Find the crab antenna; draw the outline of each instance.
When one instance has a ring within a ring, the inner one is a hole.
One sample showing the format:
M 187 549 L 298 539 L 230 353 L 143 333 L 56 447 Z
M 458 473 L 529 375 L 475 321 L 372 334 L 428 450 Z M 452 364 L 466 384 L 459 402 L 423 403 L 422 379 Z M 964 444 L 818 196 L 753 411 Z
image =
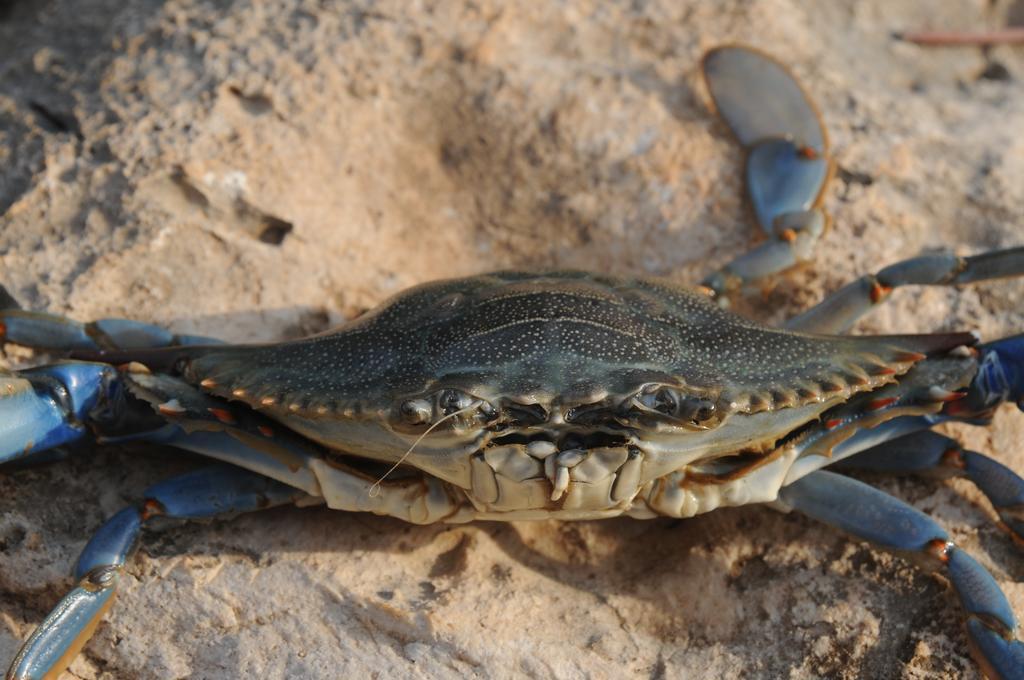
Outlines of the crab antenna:
M 413 443 L 409 448 L 371 487 L 368 492 L 369 498 L 375 498 L 380 495 L 380 489 L 383 481 L 400 466 L 425 437 L 438 426 L 447 420 L 466 412 L 477 408 L 485 402 L 478 400 L 463 408 L 441 418 L 429 426 Z

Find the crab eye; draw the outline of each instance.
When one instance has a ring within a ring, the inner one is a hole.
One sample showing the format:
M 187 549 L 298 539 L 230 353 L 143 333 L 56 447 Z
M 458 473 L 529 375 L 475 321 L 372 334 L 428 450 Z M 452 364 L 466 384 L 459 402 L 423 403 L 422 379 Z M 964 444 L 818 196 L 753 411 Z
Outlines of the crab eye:
M 715 415 L 717 409 L 715 403 L 705 399 L 688 399 L 687 403 L 689 410 L 688 416 L 690 420 L 696 423 L 704 422 L 712 419 Z
M 469 408 L 473 402 L 472 398 L 468 394 L 452 389 L 445 389 L 438 393 L 437 398 L 438 410 L 442 416 L 448 416 L 459 411 Z
M 402 420 L 409 425 L 416 425 L 425 424 L 430 421 L 432 412 L 431 404 L 426 399 L 412 399 L 402 403 L 399 410 Z
M 405 400 L 396 406 L 392 422 L 399 430 L 410 432 L 422 432 L 426 429 L 460 430 L 476 428 L 489 425 L 497 420 L 499 413 L 492 404 L 457 389 L 446 388 L 419 397 Z
M 700 427 L 707 427 L 716 416 L 717 408 L 714 402 L 704 398 L 683 393 L 674 388 L 663 386 L 650 385 L 643 389 L 635 398 L 634 402 L 645 410 L 659 414 L 670 420 L 678 421 Z
M 661 388 L 649 393 L 641 396 L 640 402 L 649 408 L 665 415 L 675 415 L 679 405 L 679 396 L 675 391 L 665 388 Z

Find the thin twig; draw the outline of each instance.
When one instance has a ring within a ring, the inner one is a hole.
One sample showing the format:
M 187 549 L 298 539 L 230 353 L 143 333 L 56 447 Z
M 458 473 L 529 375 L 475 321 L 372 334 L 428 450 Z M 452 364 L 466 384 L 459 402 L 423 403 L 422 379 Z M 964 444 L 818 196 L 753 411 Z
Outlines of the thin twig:
M 1002 29 L 980 32 L 950 31 L 920 31 L 898 32 L 892 35 L 896 39 L 926 46 L 988 46 L 1000 44 L 1024 44 L 1024 27 L 1010 27 Z

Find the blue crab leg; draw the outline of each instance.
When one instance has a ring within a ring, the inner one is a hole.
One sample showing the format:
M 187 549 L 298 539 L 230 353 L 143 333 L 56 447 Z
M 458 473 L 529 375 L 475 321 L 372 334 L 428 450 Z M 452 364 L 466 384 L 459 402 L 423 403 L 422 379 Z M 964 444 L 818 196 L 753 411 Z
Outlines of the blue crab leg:
M 703 59 L 703 75 L 716 109 L 747 153 L 744 172 L 747 194 L 759 225 L 768 237 L 766 242 L 731 262 L 702 282 L 717 295 L 724 295 L 749 283 L 783 271 L 810 259 L 812 250 L 828 225 L 828 218 L 819 206 L 832 171 L 827 135 L 817 109 L 788 69 L 770 56 L 748 47 L 726 46 L 709 51 Z
M 875 274 L 866 275 L 848 284 L 813 307 L 788 321 L 785 328 L 806 332 L 839 334 L 848 330 L 859 318 L 886 299 L 896 287 L 908 285 L 944 285 L 949 286 L 1024 275 L 1024 246 L 965 257 L 946 255 L 932 255 L 905 260 L 886 267 Z
M 129 373 L 123 377 L 128 390 L 136 398 L 144 401 L 165 420 L 166 424 L 155 430 L 99 437 L 99 443 L 115 443 L 133 440 L 140 440 L 172 446 L 237 465 L 298 488 L 313 496 L 320 496 L 320 487 L 311 469 L 312 461 L 321 457 L 322 449 L 266 417 L 237 402 L 229 402 L 204 393 L 176 378 L 159 374 Z
M 711 290 L 713 294 L 721 300 L 731 292 L 742 289 L 747 285 L 787 270 L 799 264 L 810 260 L 816 243 L 825 230 L 828 222 L 828 216 L 818 208 L 805 211 L 780 215 L 774 223 L 773 232 L 768 240 L 736 258 L 703 280 L 701 284 Z
M 83 323 L 59 315 L 23 310 L 5 289 L 0 285 L 0 343 L 7 342 L 34 348 L 58 351 L 115 349 L 141 349 L 180 345 L 207 344 L 220 344 L 221 340 L 200 336 L 174 334 L 155 325 L 126 319 L 112 318 Z
M 174 334 L 155 325 L 126 319 L 112 318 L 82 323 L 59 315 L 11 309 L 0 310 L 0 342 L 9 342 L 34 348 L 57 351 L 119 349 L 143 349 L 178 345 L 219 344 L 221 340 L 200 336 Z
M 75 570 L 77 584 L 39 625 L 14 658 L 7 677 L 13 680 L 55 677 L 67 666 L 88 640 L 111 603 L 119 582 L 124 576 L 124 564 L 135 551 L 142 526 L 157 518 L 177 520 L 202 519 L 234 515 L 292 503 L 306 497 L 302 491 L 233 466 L 217 465 L 167 480 L 145 490 L 143 504 L 120 511 L 103 524 L 80 554 Z
M 901 437 L 879 445 L 832 466 L 832 470 L 859 469 L 900 474 L 925 474 L 942 477 L 960 476 L 970 480 L 986 495 L 998 514 L 1002 525 L 1018 543 L 1024 544 L 1024 480 L 1012 470 L 993 459 L 978 452 L 963 449 L 956 440 L 932 431 L 924 431 Z
M 782 503 L 811 517 L 887 549 L 906 554 L 941 569 L 957 594 L 966 613 L 966 631 L 972 655 L 989 678 L 1021 678 L 1024 673 L 1024 645 L 1017 638 L 1017 623 L 1008 601 L 989 572 L 965 552 L 953 544 L 946 532 L 929 517 L 907 504 L 859 481 L 829 471 L 816 471 L 782 489 L 779 496 Z
M 816 107 L 788 68 L 770 55 L 752 47 L 737 45 L 726 45 L 709 50 L 702 59 L 702 73 L 718 114 L 722 117 L 741 145 L 748 148 L 762 140 L 772 138 L 790 139 L 801 147 L 808 147 L 820 155 L 826 155 L 828 148 L 827 135 Z

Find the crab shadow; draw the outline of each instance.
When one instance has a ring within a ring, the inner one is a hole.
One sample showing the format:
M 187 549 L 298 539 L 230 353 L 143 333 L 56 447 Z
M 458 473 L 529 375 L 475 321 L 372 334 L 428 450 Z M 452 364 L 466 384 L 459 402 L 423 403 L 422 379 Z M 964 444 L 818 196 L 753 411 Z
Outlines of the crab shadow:
M 627 634 L 659 639 L 665 656 L 697 646 L 725 644 L 748 664 L 764 664 L 760 650 L 772 646 L 774 666 L 765 672 L 782 673 L 803 663 L 807 648 L 798 642 L 779 652 L 779 636 L 839 636 L 836 624 L 824 617 L 810 625 L 795 613 L 802 608 L 831 607 L 834 600 L 865 608 L 879 618 L 878 642 L 863 666 L 884 675 L 894 672 L 894 661 L 910 661 L 922 630 L 941 635 L 960 630 L 960 614 L 945 587 L 922 572 L 795 514 L 783 515 L 762 507 L 725 508 L 693 519 L 509 522 L 416 526 L 388 517 L 331 511 L 323 507 L 283 507 L 207 523 L 190 523 L 145 533 L 142 552 L 150 558 L 176 563 L 189 558 L 200 564 L 239 558 L 257 572 L 281 561 L 304 563 L 309 555 L 330 555 L 328 577 L 309 565 L 311 582 L 344 577 L 346 563 L 404 564 L 403 573 L 416 573 L 412 582 L 382 586 L 377 592 L 347 592 L 341 607 L 389 607 L 397 589 L 403 608 L 428 611 L 446 599 L 477 596 L 483 579 L 489 598 L 516 592 L 539 579 L 578 593 L 576 606 L 613 609 Z M 112 479 L 122 498 L 137 502 L 144 486 L 202 463 L 203 458 L 163 449 L 144 455 L 143 450 L 111 451 L 28 472 L 28 488 L 60 485 L 69 494 L 50 507 L 33 508 L 62 540 L 82 541 L 112 512 L 108 507 L 78 515 L 70 525 L 55 512 Z M 1008 541 L 994 530 L 981 532 L 981 547 L 1000 568 L 1021 579 L 1024 573 Z M 900 485 L 913 501 L 934 492 L 934 484 L 922 481 Z M 430 627 L 409 634 L 431 637 Z M 745 640 L 745 649 L 733 649 L 735 640 Z M 957 632 L 954 640 L 963 650 L 965 642 Z M 50 596 L 39 597 L 42 610 Z
M 960 650 L 967 650 L 960 612 L 949 589 L 941 582 L 899 558 L 885 554 L 795 513 L 786 516 L 763 506 L 721 509 L 711 514 L 685 520 L 616 518 L 602 521 L 479 522 L 466 525 L 412 526 L 391 518 L 340 513 L 324 509 L 283 509 L 270 521 L 283 523 L 283 534 L 290 536 L 286 550 L 301 555 L 317 551 L 335 553 L 343 563 L 352 552 L 376 554 L 384 562 L 396 556 L 421 568 L 419 579 L 405 586 L 412 607 L 430 609 L 434 600 L 478 592 L 482 578 L 492 598 L 527 587 L 538 579 L 553 583 L 552 596 L 567 589 L 577 593 L 569 607 L 612 610 L 626 634 L 658 639 L 664 657 L 695 647 L 724 644 L 750 668 L 759 666 L 773 676 L 804 665 L 807 652 L 801 641 L 823 635 L 842 640 L 843 630 L 824 613 L 837 607 L 865 608 L 878 622 L 877 643 L 865 656 L 862 672 L 882 678 L 913 658 L 921 635 L 951 636 Z M 1009 540 L 993 527 L 982 531 L 978 550 L 1017 581 L 1024 579 L 1024 567 Z M 929 482 L 911 482 L 911 495 L 923 497 L 935 490 Z M 375 597 L 391 597 L 388 591 L 364 596 L 373 607 Z M 774 649 L 769 668 L 760 650 Z M 792 635 L 795 642 L 780 649 L 779 639 Z M 950 490 L 950 503 L 967 503 Z M 848 642 L 834 642 L 841 657 Z M 250 517 L 251 529 L 263 518 Z M 744 640 L 744 649 L 736 649 L 735 640 Z M 817 610 L 807 621 L 806 608 Z

